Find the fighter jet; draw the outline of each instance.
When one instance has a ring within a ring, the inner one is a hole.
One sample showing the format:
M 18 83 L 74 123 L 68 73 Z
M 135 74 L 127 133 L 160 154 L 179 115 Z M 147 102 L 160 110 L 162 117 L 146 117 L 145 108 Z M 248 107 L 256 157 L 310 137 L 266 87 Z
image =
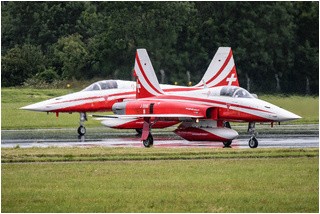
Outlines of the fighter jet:
M 155 74 L 151 61 L 148 57 L 145 49 L 138 49 L 136 53 L 136 59 L 134 69 L 134 73 L 137 77 L 136 95 L 137 99 L 120 102 L 113 104 L 112 111 L 117 115 L 113 116 L 114 120 L 121 119 L 139 119 L 143 122 L 141 140 L 146 148 L 154 144 L 151 130 L 156 123 L 163 121 L 169 121 L 182 122 L 174 132 L 185 139 L 199 141 L 221 141 L 225 146 L 229 147 L 234 139 L 238 137 L 238 133 L 230 127 L 229 122 L 239 122 L 248 123 L 248 130 L 252 135 L 248 143 L 250 148 L 255 148 L 259 145 L 255 135 L 255 123 L 259 122 L 264 123 L 270 123 L 288 121 L 300 119 L 301 117 L 277 106 L 259 99 L 241 87 L 232 85 L 234 78 L 237 79 L 234 66 L 230 66 L 232 72 L 230 77 L 225 76 L 220 78 L 222 71 L 217 73 L 213 78 L 204 78 L 203 83 L 198 84 L 202 89 L 187 91 L 172 92 L 163 90 L 160 85 Z M 225 84 L 219 85 L 221 81 L 215 80 L 218 78 L 225 80 Z
M 87 112 L 108 112 L 112 110 L 112 106 L 116 103 L 123 102 L 123 100 L 134 99 L 139 98 L 140 94 L 139 91 L 140 83 L 138 78 L 137 83 L 133 81 L 113 80 L 105 80 L 96 82 L 90 85 L 86 88 L 80 91 L 33 104 L 21 108 L 19 109 L 51 113 L 56 113 L 58 118 L 59 113 L 80 113 L 80 118 L 78 130 L 78 135 L 84 135 L 86 131 L 84 123 L 87 119 Z M 203 88 L 203 83 L 207 85 L 207 87 L 211 88 L 223 85 L 228 85 L 239 86 L 231 48 L 227 47 L 220 47 L 213 58 L 201 81 L 195 87 L 189 87 L 161 84 L 160 87 L 165 92 L 178 92 L 198 90 Z M 116 120 L 112 119 L 106 119 L 103 121 L 103 125 L 113 128 L 124 129 L 136 129 L 138 133 L 141 133 L 143 121 L 137 118 L 135 119 L 120 119 Z M 179 123 L 179 121 L 159 121 L 152 128 L 164 128 Z M 151 61 L 145 49 L 141 49 L 145 53 L 142 57 L 146 59 L 144 60 Z

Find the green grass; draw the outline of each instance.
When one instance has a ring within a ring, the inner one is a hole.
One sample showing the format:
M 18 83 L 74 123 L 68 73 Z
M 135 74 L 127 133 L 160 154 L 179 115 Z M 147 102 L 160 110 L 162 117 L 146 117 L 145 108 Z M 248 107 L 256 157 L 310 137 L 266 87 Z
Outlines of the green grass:
M 233 159 L 189 160 L 179 161 L 132 161 L 57 163 L 11 164 L 2 164 L 1 177 L 1 204 L 2 212 L 30 213 L 65 212 L 87 212 L 91 213 L 102 212 L 146 212 L 150 213 L 165 212 L 207 212 L 211 213 L 218 212 L 271 212 L 296 212 L 300 213 L 319 212 L 319 161 L 317 157 L 312 158 L 300 157 L 301 158 Z
M 319 148 L 280 149 L 242 149 L 238 150 L 230 149 L 225 149 L 181 148 L 153 148 L 149 149 L 133 148 L 117 148 L 95 147 L 88 148 L 74 147 L 67 147 L 61 148 L 57 147 L 41 148 L 34 147 L 32 148 L 21 148 L 2 148 L 1 155 L 1 159 L 2 163 L 19 162 L 38 162 L 67 161 L 103 161 L 136 160 L 170 160 L 205 159 L 228 158 L 259 158 L 282 157 L 308 157 L 319 156 Z
M 70 114 L 62 112 L 58 118 L 53 114 L 46 115 L 46 113 L 21 110 L 18 108 L 31 104 L 62 95 L 68 94 L 68 89 L 46 89 L 2 88 L 1 91 L 1 129 L 24 129 L 59 128 L 77 128 L 79 125 L 79 119 L 80 117 L 78 113 Z M 287 97 L 283 96 L 268 95 L 264 95 L 259 97 L 260 98 L 284 108 L 304 118 L 300 120 L 291 122 L 288 123 L 298 123 L 302 124 L 307 123 L 319 123 L 319 97 L 303 96 L 291 96 Z M 89 121 L 85 122 L 85 127 L 97 127 L 101 126 L 100 121 L 96 121 L 89 117 Z
M 38 102 L 55 97 L 57 97 L 63 95 L 68 94 L 68 90 L 66 89 L 38 89 L 18 88 L 1 88 L 1 102 L 2 104 L 7 103 L 28 103 L 32 104 L 33 103 Z

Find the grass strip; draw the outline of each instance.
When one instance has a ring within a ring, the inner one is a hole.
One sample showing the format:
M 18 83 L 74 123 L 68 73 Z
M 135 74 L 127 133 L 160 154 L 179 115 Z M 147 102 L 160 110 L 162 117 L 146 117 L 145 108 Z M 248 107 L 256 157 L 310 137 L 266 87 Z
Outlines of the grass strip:
M 2 164 L 1 177 L 1 211 L 5 213 L 141 213 L 290 213 L 319 213 L 319 161 L 317 157 L 311 158 L 301 157 L 299 158 L 268 158 L 212 159 L 176 161 L 125 161 L 91 162 L 44 163 L 22 164 Z M 151 153 L 151 150 L 140 149 L 142 152 Z M 229 152 L 228 154 L 236 154 L 236 152 Z M 258 151 L 262 154 L 266 153 Z
M 144 160 L 181 160 L 204 159 L 233 158 L 271 158 L 294 157 L 319 157 L 319 148 L 273 149 L 227 149 L 187 148 L 153 148 L 149 149 L 141 148 L 114 148 L 98 147 L 88 148 L 74 147 L 60 148 L 56 147 L 44 148 L 37 148 L 2 148 L 1 157 L 2 163 L 33 162 L 45 162 L 92 161 L 118 161 L 137 160 L 135 161 Z

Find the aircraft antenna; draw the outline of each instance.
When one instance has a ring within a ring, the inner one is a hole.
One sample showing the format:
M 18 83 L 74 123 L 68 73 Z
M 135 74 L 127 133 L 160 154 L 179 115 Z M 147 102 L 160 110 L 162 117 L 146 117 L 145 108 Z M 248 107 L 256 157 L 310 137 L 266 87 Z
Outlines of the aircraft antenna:
M 204 89 L 208 89 L 208 88 L 207 84 L 206 84 L 204 79 L 202 79 L 203 83 Z

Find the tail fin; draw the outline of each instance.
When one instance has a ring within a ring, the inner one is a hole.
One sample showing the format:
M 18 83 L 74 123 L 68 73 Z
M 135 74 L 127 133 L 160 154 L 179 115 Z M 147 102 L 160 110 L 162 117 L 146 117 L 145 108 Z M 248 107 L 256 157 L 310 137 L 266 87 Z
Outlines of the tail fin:
M 160 87 L 160 85 L 156 76 L 151 62 L 147 53 L 146 49 L 137 49 L 135 62 L 134 71 L 134 76 L 137 76 L 136 93 L 136 99 L 162 95 L 160 94 L 164 94 L 163 90 Z
M 203 81 L 206 83 L 209 88 L 220 86 L 232 85 L 233 86 L 239 86 L 235 65 L 233 57 L 231 48 L 229 47 L 219 47 L 219 48 L 211 62 L 207 70 L 202 79 L 196 86 L 196 87 L 200 87 L 204 86 Z

